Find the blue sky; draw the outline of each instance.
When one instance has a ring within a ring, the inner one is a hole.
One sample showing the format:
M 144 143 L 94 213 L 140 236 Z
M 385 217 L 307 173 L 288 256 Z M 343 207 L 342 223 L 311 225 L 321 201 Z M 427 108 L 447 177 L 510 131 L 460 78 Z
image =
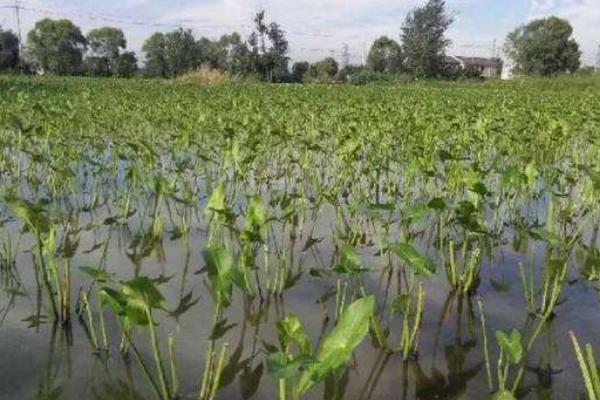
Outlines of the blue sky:
M 426 0 L 102 0 L 20 0 L 25 9 L 21 11 L 24 32 L 28 31 L 36 20 L 43 17 L 68 17 L 81 26 L 84 32 L 92 28 L 105 25 L 120 26 L 126 33 L 130 48 L 139 52 L 143 42 L 152 32 L 172 30 L 178 26 L 189 27 L 199 36 L 217 37 L 221 34 L 235 30 L 243 34 L 250 33 L 252 13 L 261 8 L 266 8 L 269 18 L 280 23 L 288 33 L 292 58 L 314 60 L 333 54 L 339 59 L 344 42 L 348 45 L 352 61 L 360 62 L 364 52 L 375 38 L 384 34 L 397 38 L 400 26 L 407 12 Z M 553 14 L 568 18 L 574 26 L 576 37 L 584 52 L 583 62 L 590 64 L 594 62 L 600 41 L 600 0 L 447 0 L 448 9 L 456 14 L 456 20 L 448 34 L 453 43 L 449 54 L 491 56 L 494 48 L 500 52 L 507 32 L 533 18 Z M 16 29 L 14 13 L 11 9 L 0 9 L 0 26 Z M 15 0 L 0 0 L 0 6 L 12 4 Z

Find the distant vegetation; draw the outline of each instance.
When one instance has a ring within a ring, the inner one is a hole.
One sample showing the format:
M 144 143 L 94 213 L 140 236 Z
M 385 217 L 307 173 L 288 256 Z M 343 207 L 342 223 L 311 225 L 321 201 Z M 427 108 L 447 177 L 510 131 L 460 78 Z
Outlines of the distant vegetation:
M 104 27 L 92 30 L 84 35 L 79 27 L 65 19 L 55 20 L 48 18 L 38 21 L 28 35 L 24 53 L 20 56 L 19 40 L 13 32 L 0 30 L 0 71 L 21 71 L 44 74 L 130 77 L 134 76 L 174 78 L 202 68 L 221 71 L 223 76 L 248 77 L 266 82 L 337 82 L 366 83 L 376 81 L 399 82 L 415 79 L 446 79 L 477 78 L 482 76 L 481 69 L 449 62 L 445 52 L 451 42 L 445 33 L 453 22 L 452 14 L 447 11 L 445 0 L 429 0 L 425 5 L 411 10 L 401 25 L 399 40 L 384 35 L 376 39 L 369 50 L 366 65 L 340 65 L 332 56 L 313 63 L 305 61 L 290 62 L 289 45 L 284 28 L 276 22 L 268 21 L 264 11 L 258 12 L 253 18 L 254 29 L 246 39 L 236 31 L 216 39 L 194 37 L 191 30 L 179 29 L 169 32 L 156 32 L 146 39 L 142 48 L 143 57 L 138 58 L 134 52 L 127 50 L 127 42 L 123 30 L 113 27 Z M 513 62 L 515 72 L 520 75 L 548 75 L 576 72 L 580 66 L 580 48 L 572 37 L 573 30 L 568 21 L 555 17 L 531 21 L 509 34 L 506 40 L 505 53 Z

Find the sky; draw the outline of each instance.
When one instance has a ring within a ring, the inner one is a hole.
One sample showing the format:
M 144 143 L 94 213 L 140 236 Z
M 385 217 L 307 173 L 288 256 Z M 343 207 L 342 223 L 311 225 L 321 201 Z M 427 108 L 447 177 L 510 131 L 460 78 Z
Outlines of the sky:
M 169 31 L 178 27 L 191 28 L 197 36 L 216 38 L 222 34 L 236 31 L 245 36 L 251 32 L 253 14 L 260 9 L 266 9 L 267 19 L 278 22 L 286 32 L 290 43 L 290 55 L 292 59 L 313 61 L 332 55 L 340 61 L 345 44 L 352 63 L 360 63 L 374 39 L 384 34 L 399 40 L 400 27 L 407 13 L 413 8 L 423 4 L 426 0 L 101 0 L 19 0 L 23 8 L 20 12 L 23 36 L 29 31 L 37 19 L 67 17 L 81 27 L 84 33 L 93 28 L 106 25 L 119 26 L 126 33 L 129 48 L 139 53 L 145 39 L 156 31 Z M 446 0 L 447 8 L 456 18 L 447 35 L 452 41 L 448 54 L 487 57 L 501 53 L 506 34 L 529 20 L 549 15 L 556 15 L 569 19 L 574 28 L 574 35 L 582 48 L 584 64 L 593 65 L 600 50 L 600 0 Z M 0 8 L 0 27 L 16 31 L 17 26 L 14 9 Z M 14 0 L 0 0 L 0 7 L 14 4 Z

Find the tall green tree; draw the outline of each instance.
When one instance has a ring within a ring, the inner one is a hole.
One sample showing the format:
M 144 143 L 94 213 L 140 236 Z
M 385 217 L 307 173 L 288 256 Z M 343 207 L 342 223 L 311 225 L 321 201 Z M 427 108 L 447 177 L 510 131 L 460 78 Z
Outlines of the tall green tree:
M 20 54 L 18 37 L 10 30 L 6 31 L 0 27 L 0 71 L 5 70 L 12 70 L 18 68 Z
M 167 77 L 169 74 L 169 67 L 167 62 L 167 58 L 165 44 L 165 34 L 158 32 L 150 36 L 143 44 L 142 50 L 145 54 L 145 71 L 147 75 L 158 77 Z
M 265 11 L 263 10 L 256 14 L 254 19 L 255 29 L 250 36 L 248 41 L 256 71 L 262 79 L 268 82 L 281 81 L 288 79 L 288 70 L 289 58 L 288 56 L 289 44 L 285 36 L 285 33 L 278 23 L 275 22 L 267 23 L 266 18 Z
M 515 65 L 515 72 L 528 75 L 549 75 L 564 72 L 573 72 L 579 69 L 581 52 L 577 43 L 572 37 L 573 29 L 568 21 L 557 17 L 551 17 L 535 20 L 525 25 L 520 26 L 508 35 L 505 44 L 505 52 L 513 61 Z
M 138 61 L 136 56 L 134 52 L 130 51 L 127 51 L 120 54 L 116 62 L 116 65 L 114 73 L 118 76 L 128 78 L 133 76 L 137 72 L 138 68 Z
M 450 42 L 445 35 L 454 18 L 447 12 L 444 0 L 430 0 L 422 7 L 413 9 L 407 16 L 401 29 L 402 49 L 406 67 L 413 75 L 421 77 L 434 77 L 443 74 L 445 51 Z
M 103 28 L 94 29 L 89 32 L 86 38 L 89 46 L 90 56 L 99 59 L 100 62 L 108 65 L 109 72 L 115 75 L 117 64 L 121 50 L 126 48 L 127 44 L 123 31 L 120 29 L 112 27 L 101 27 Z
M 178 76 L 194 68 L 197 68 L 200 64 L 198 57 L 198 52 L 195 38 L 190 30 L 179 29 L 168 33 L 164 36 L 164 50 L 168 68 L 168 72 L 170 76 Z
M 251 69 L 248 64 L 249 49 L 242 39 L 239 33 L 233 32 L 232 34 L 222 35 L 218 41 L 218 68 L 225 70 L 232 73 L 243 74 L 248 73 Z
M 198 67 L 201 63 L 198 50 L 198 46 L 191 30 L 179 29 L 165 34 L 161 33 L 156 33 L 146 40 L 142 49 L 146 55 L 146 73 L 152 76 L 173 77 L 183 74 L 191 69 Z
M 329 82 L 333 80 L 336 76 L 339 70 L 339 66 L 336 60 L 332 57 L 328 57 L 320 61 L 312 64 L 311 63 L 307 76 L 308 80 L 318 81 L 323 82 Z
M 308 71 L 310 67 L 310 63 L 305 61 L 300 61 L 302 62 L 295 62 L 292 67 L 292 81 L 296 83 L 300 83 L 303 82 L 304 78 Z
M 55 20 L 49 18 L 45 18 L 36 22 L 35 26 L 28 34 L 27 42 L 29 54 L 39 68 L 45 71 L 58 74 L 72 74 L 81 72 L 82 68 L 83 53 L 86 50 L 87 42 L 80 29 L 69 20 L 65 19 Z
M 367 60 L 367 66 L 376 72 L 389 73 L 393 73 L 400 72 L 402 68 L 402 51 L 400 45 L 392 39 L 386 36 L 382 36 L 376 40 L 375 40 L 369 52 Z

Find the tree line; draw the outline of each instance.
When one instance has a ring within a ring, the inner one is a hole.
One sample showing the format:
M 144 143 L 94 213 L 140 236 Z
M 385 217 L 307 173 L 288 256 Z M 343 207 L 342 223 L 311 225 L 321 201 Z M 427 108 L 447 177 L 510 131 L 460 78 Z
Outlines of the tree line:
M 384 35 L 373 42 L 364 66 L 348 65 L 341 68 L 332 56 L 315 63 L 300 61 L 290 66 L 289 43 L 282 27 L 276 22 L 269 22 L 264 11 L 258 12 L 253 18 L 254 30 L 244 39 L 237 31 L 214 40 L 205 37 L 195 38 L 191 30 L 179 29 L 166 33 L 158 32 L 151 35 L 143 44 L 144 62 L 141 68 L 136 54 L 128 50 L 124 32 L 115 26 L 93 29 L 84 35 L 80 28 L 67 19 L 40 19 L 27 35 L 26 50 L 21 55 L 19 39 L 13 32 L 0 29 L 0 70 L 15 70 L 62 75 L 78 75 L 130 77 L 137 74 L 152 77 L 172 78 L 201 67 L 220 70 L 232 75 L 253 76 L 267 82 L 300 82 L 377 80 L 405 76 L 411 78 L 440 78 L 456 76 L 457 70 L 446 61 L 446 51 L 451 42 L 445 35 L 455 18 L 447 11 L 445 0 L 428 0 L 424 6 L 415 8 L 409 12 L 400 28 L 399 41 Z M 567 20 L 549 16 L 518 27 L 506 37 L 504 53 L 513 61 L 515 73 L 530 75 L 547 75 L 575 71 L 579 68 L 581 52 L 578 45 L 572 37 L 573 29 Z

